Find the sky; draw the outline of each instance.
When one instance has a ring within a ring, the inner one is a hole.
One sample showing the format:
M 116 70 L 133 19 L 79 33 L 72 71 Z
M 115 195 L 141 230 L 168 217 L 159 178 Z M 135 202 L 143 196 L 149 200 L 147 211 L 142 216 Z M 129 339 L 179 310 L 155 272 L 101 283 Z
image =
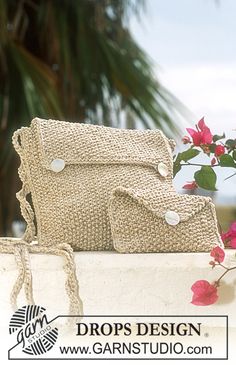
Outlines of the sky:
M 149 54 L 154 62 L 156 74 L 163 84 L 190 110 L 189 119 L 182 121 L 183 127 L 183 135 L 186 127 L 193 125 L 203 116 L 207 125 L 211 128 L 213 134 L 220 134 L 224 131 L 229 138 L 236 138 L 236 0 L 231 0 L 146 0 L 146 12 L 142 13 L 138 22 L 135 18 L 131 18 L 131 31 L 141 47 Z M 236 177 L 224 182 L 224 178 L 232 173 L 232 169 L 227 169 L 219 179 L 218 184 L 219 192 L 218 196 L 220 200 L 226 196 L 236 199 Z M 193 169 L 177 178 L 177 188 L 181 187 L 183 182 L 192 177 Z

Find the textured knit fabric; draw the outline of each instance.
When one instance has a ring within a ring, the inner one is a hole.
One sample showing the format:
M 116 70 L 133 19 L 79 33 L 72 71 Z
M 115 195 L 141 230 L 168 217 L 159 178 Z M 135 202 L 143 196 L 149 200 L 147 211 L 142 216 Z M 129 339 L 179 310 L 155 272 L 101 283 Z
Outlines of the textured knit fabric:
M 194 252 L 208 251 L 216 245 L 222 245 L 222 241 L 218 232 L 215 208 L 210 198 L 200 196 L 188 195 L 179 195 L 172 189 L 164 191 L 154 187 L 151 189 L 140 189 L 119 187 L 114 190 L 110 200 L 109 211 L 114 246 L 117 251 L 125 253 L 142 252 Z M 178 224 L 171 226 L 165 218 L 165 214 L 169 211 L 177 213 L 180 220 Z
M 71 314 L 82 314 L 82 303 L 79 296 L 79 290 L 73 256 L 73 250 L 109 250 L 116 249 L 121 252 L 207 251 L 216 244 L 221 244 L 217 228 L 214 206 L 208 197 L 182 196 L 176 193 L 172 183 L 173 177 L 172 172 L 173 168 L 172 153 L 175 143 L 158 130 L 131 130 L 35 118 L 29 127 L 23 127 L 13 134 L 13 144 L 21 160 L 19 175 L 22 181 L 22 188 L 17 194 L 23 216 L 27 224 L 23 238 L 19 240 L 0 238 L 0 253 L 14 253 L 19 272 L 18 277 L 12 291 L 11 301 L 14 307 L 19 293 L 23 285 L 28 303 L 34 303 L 29 253 L 46 253 L 63 256 L 66 263 L 64 267 L 67 276 L 66 290 L 69 297 Z M 168 226 L 163 218 L 167 210 L 173 210 L 179 214 L 180 222 L 177 226 Z M 28 200 L 28 195 L 32 196 L 33 207 Z
M 172 170 L 173 166 L 171 150 L 173 142 L 166 138 L 160 130 L 135 130 L 119 129 L 101 126 L 40 119 L 36 118 L 32 122 L 30 128 L 24 127 L 16 132 L 14 138 L 18 140 L 17 151 L 20 155 L 22 165 L 19 172 L 26 190 L 18 194 L 23 214 L 27 222 L 27 240 L 32 240 L 36 232 L 39 245 L 55 245 L 59 243 L 69 244 L 75 250 L 112 250 L 113 246 L 108 211 L 109 200 L 112 192 L 118 185 L 135 188 L 145 187 L 164 191 L 172 187 Z M 51 163 L 57 159 L 64 160 L 65 168 L 59 172 L 52 171 Z M 158 171 L 157 167 L 159 163 L 165 163 L 169 175 L 163 178 Z M 33 210 L 25 198 L 25 193 L 32 193 Z M 38 229 L 34 229 L 34 213 Z

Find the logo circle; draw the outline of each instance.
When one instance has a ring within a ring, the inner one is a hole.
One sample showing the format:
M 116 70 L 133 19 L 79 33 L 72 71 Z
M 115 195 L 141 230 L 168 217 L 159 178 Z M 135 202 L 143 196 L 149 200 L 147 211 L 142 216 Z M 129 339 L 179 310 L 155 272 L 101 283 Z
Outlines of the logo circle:
M 17 333 L 17 343 L 22 345 L 22 351 L 30 355 L 41 355 L 49 351 L 53 347 L 56 342 L 58 335 L 58 329 L 51 324 L 48 320 L 46 314 L 46 310 L 44 307 L 37 305 L 27 305 L 17 310 L 12 316 L 9 325 L 9 334 Z

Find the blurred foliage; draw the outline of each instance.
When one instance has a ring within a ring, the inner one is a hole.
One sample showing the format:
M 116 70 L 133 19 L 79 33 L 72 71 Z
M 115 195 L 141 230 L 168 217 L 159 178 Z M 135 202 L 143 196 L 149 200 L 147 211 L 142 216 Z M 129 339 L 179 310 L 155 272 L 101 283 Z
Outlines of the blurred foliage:
M 137 119 L 146 128 L 161 128 L 169 135 L 177 133 L 176 119 L 177 101 L 158 81 L 154 75 L 154 66 L 148 56 L 138 45 L 130 33 L 128 21 L 131 15 L 139 16 L 143 14 L 144 4 L 142 0 L 45 0 L 0 0 L 0 185 L 0 231 L 7 232 L 15 210 L 15 202 L 10 203 L 10 199 L 15 199 L 16 181 L 16 163 L 10 162 L 11 138 L 13 131 L 23 125 L 27 125 L 33 117 L 51 118 L 73 120 L 119 127 L 122 119 L 126 127 L 135 129 Z
M 233 206 L 216 205 L 216 207 L 217 217 L 221 228 L 223 232 L 226 232 L 229 228 L 231 224 L 235 221 L 236 221 L 236 208 Z

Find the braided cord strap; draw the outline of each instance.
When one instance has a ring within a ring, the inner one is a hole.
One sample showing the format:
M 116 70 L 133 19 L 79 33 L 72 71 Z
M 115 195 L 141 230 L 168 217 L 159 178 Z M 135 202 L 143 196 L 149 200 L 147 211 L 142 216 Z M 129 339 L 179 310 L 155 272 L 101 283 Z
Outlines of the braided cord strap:
M 33 253 L 54 254 L 63 257 L 65 264 L 63 268 L 65 272 L 66 276 L 65 288 L 69 299 L 69 314 L 79 315 L 83 315 L 83 304 L 79 294 L 79 287 L 76 274 L 76 270 L 72 248 L 66 244 L 60 244 L 53 246 L 44 246 L 36 244 L 30 244 L 22 239 L 8 238 L 0 238 L 0 253 L 14 254 L 18 269 L 18 276 L 13 287 L 11 294 L 11 302 L 14 312 L 17 308 L 17 298 L 23 286 L 25 291 L 26 300 L 28 304 L 34 304 L 32 280 L 32 275 L 30 265 L 30 260 L 29 253 Z
M 32 275 L 30 265 L 30 260 L 29 253 L 37 253 L 54 254 L 63 257 L 65 264 L 63 268 L 65 272 L 66 276 L 65 288 L 69 299 L 69 313 L 72 314 L 83 315 L 83 305 L 79 295 L 79 287 L 76 275 L 76 271 L 73 253 L 73 249 L 67 244 L 61 244 L 46 246 L 31 243 L 36 239 L 36 228 L 34 222 L 34 211 L 27 199 L 27 195 L 31 193 L 27 175 L 24 163 L 26 159 L 24 155 L 24 150 L 21 144 L 21 138 L 23 134 L 28 128 L 23 126 L 22 128 L 14 132 L 12 139 L 13 146 L 20 157 L 21 162 L 18 170 L 19 176 L 22 182 L 22 188 L 16 195 L 16 196 L 20 203 L 21 213 L 27 224 L 25 232 L 22 239 L 0 239 L 0 252 L 5 253 L 14 253 L 18 269 L 18 275 L 11 294 L 11 303 L 14 310 L 17 308 L 17 298 L 23 286 L 24 288 L 26 299 L 29 304 L 34 304 L 33 292 Z
M 34 213 L 33 209 L 30 204 L 27 200 L 27 195 L 31 193 L 29 185 L 26 172 L 23 161 L 24 161 L 24 150 L 21 145 L 20 140 L 21 135 L 23 134 L 24 130 L 29 129 L 26 127 L 22 127 L 22 128 L 14 132 L 12 139 L 13 145 L 16 151 L 19 155 L 21 162 L 18 171 L 19 176 L 22 182 L 22 188 L 16 195 L 17 198 L 20 204 L 21 213 L 27 224 L 25 232 L 23 238 L 24 241 L 28 242 L 32 242 L 35 238 L 36 230 L 34 222 Z
M 65 286 L 66 290 L 69 300 L 69 314 L 76 314 L 83 315 L 83 304 L 81 299 L 79 295 L 79 287 L 77 278 L 76 273 L 76 269 L 74 260 L 74 256 L 73 249 L 67 244 L 58 244 L 53 246 L 34 245 L 30 246 L 30 252 L 39 253 L 45 253 L 58 255 L 63 257 L 65 261 L 65 264 L 63 268 L 66 274 L 66 279 Z

